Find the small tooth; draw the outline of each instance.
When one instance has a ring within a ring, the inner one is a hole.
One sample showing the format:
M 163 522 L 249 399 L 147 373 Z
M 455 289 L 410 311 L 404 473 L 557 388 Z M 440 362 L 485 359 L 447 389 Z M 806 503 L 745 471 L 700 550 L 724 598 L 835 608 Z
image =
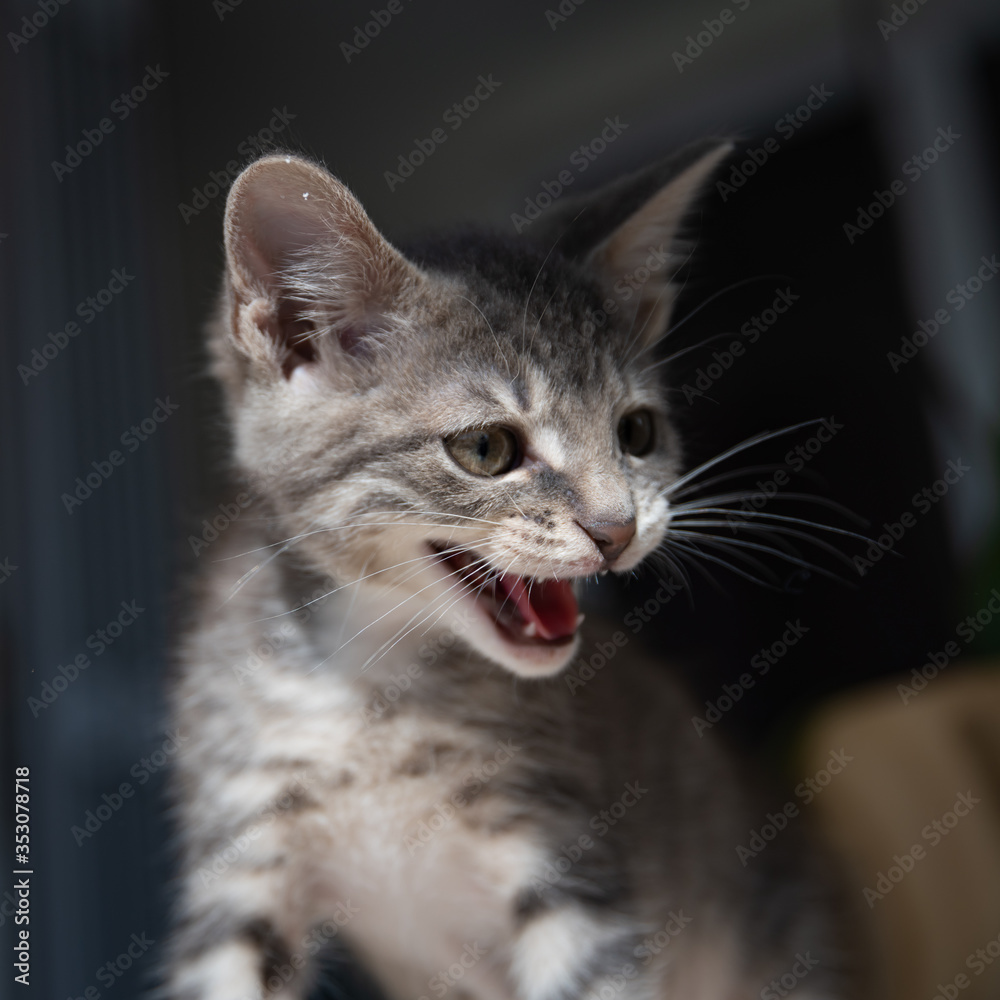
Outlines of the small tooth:
M 523 630 L 523 634 L 529 637 L 534 637 L 537 632 L 537 627 L 535 622 L 529 622 L 524 625 Z
M 579 613 L 576 620 L 575 628 L 579 628 L 585 620 L 585 616 L 583 613 Z

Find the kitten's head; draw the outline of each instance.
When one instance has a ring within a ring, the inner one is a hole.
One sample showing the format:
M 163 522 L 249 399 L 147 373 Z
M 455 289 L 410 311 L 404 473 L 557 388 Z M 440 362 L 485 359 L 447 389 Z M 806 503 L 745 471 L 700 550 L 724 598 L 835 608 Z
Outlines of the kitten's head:
M 579 618 L 573 582 L 598 573 L 630 570 L 661 543 L 670 513 L 663 489 L 677 476 L 681 456 L 651 352 L 667 328 L 677 264 L 677 229 L 704 181 L 730 148 L 722 143 L 703 143 L 588 198 L 556 206 L 527 240 L 473 234 L 402 253 L 384 240 L 347 188 L 319 166 L 294 156 L 267 156 L 248 167 L 234 183 L 226 209 L 227 282 L 212 342 L 216 368 L 226 388 L 238 464 L 262 484 L 274 513 L 275 542 L 295 537 L 295 553 L 357 592 L 358 627 L 381 614 L 394 637 L 453 627 L 481 654 L 519 674 L 541 676 L 562 668 L 576 650 Z

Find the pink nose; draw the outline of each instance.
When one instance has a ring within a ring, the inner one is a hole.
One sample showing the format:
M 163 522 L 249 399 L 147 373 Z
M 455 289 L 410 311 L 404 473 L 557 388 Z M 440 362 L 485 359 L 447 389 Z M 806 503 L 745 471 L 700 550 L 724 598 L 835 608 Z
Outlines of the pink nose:
M 607 565 L 613 563 L 626 548 L 635 534 L 635 518 L 625 521 L 597 521 L 580 525 L 596 544 Z

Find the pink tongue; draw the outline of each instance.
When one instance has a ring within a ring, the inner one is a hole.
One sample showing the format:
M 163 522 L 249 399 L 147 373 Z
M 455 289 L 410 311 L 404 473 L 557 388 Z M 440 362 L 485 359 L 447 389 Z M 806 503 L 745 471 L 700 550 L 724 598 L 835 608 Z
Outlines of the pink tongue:
M 534 581 L 530 590 L 521 576 L 503 575 L 497 581 L 509 600 L 513 601 L 519 613 L 526 622 L 535 624 L 539 638 L 548 640 L 571 636 L 577 629 L 578 605 L 570 582 L 556 580 Z

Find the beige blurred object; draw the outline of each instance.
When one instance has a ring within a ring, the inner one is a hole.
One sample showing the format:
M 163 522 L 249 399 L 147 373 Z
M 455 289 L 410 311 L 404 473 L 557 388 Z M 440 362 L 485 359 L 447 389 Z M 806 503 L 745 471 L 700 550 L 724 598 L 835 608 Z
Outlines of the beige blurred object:
M 874 946 L 872 996 L 888 1000 L 995 1000 L 1000 994 L 1000 662 L 973 661 L 947 667 L 917 691 L 913 675 L 842 698 L 822 712 L 808 728 L 797 762 L 803 775 L 821 770 L 833 750 L 842 750 L 854 758 L 806 808 L 844 864 L 849 898 L 855 903 L 860 934 Z

